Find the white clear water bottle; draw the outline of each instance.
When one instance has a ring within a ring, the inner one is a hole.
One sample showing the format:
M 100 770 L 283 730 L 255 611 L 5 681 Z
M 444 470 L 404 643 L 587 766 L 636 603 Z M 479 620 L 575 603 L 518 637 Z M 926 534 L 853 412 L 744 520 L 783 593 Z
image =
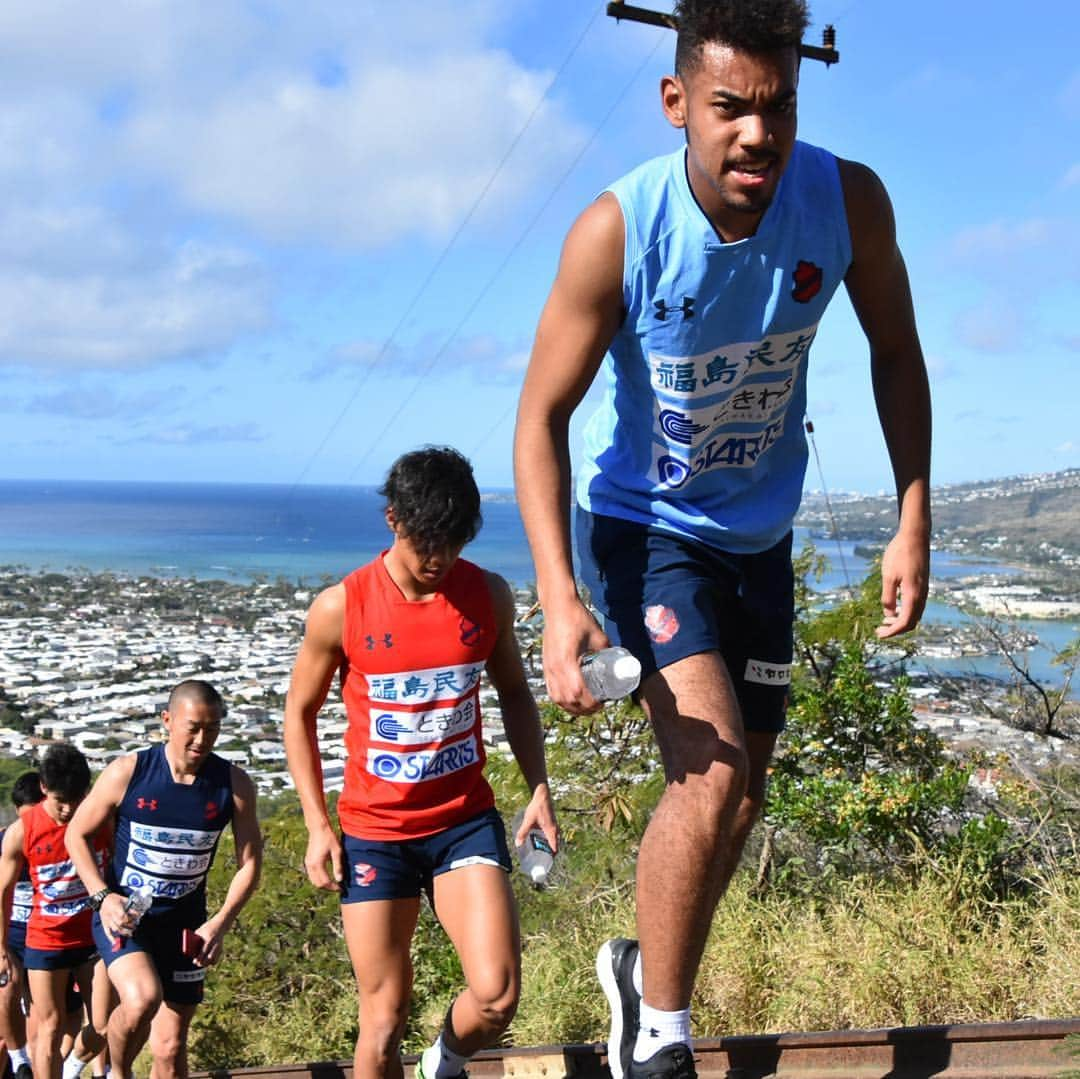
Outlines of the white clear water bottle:
M 123 946 L 123 938 L 132 936 L 135 928 L 152 905 L 153 901 L 153 889 L 148 883 L 132 889 L 125 900 L 124 907 L 125 914 L 135 916 L 135 924 L 129 929 L 117 929 L 117 934 L 113 942 L 113 951 L 117 953 Z
M 529 831 L 523 844 L 516 846 L 516 838 L 524 816 L 524 810 L 519 810 L 512 823 L 512 838 L 515 842 L 520 868 L 536 887 L 541 888 L 546 885 L 553 863 L 554 853 L 544 833 L 538 828 L 534 828 Z
M 153 889 L 149 884 L 145 884 L 131 890 L 126 900 L 124 907 L 125 913 L 134 915 L 136 926 L 153 904 Z
M 638 688 L 641 675 L 641 663 L 625 648 L 616 646 L 585 654 L 581 659 L 582 674 L 586 687 L 597 701 L 617 700 L 627 696 Z

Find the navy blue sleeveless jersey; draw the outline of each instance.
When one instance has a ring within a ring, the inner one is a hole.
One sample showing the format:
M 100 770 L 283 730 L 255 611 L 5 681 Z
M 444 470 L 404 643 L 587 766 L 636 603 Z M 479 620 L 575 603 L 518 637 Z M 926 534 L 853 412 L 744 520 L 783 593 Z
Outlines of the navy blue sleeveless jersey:
M 206 917 L 205 881 L 221 834 L 233 818 L 231 764 L 215 754 L 210 754 L 190 785 L 173 781 L 163 742 L 137 753 L 134 772 L 117 812 L 114 854 L 110 866 L 110 888 L 125 894 L 149 883 L 155 900 L 147 917 L 175 919 L 189 926 L 200 924 Z

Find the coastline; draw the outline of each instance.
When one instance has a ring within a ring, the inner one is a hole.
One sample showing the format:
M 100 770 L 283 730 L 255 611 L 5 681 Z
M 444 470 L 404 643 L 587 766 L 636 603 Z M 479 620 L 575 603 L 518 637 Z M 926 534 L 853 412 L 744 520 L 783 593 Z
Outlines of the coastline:
M 229 703 L 229 716 L 216 751 L 250 770 L 261 794 L 275 794 L 291 788 L 281 737 L 281 716 L 293 661 L 302 637 L 305 613 L 316 592 L 283 579 L 245 584 L 194 579 L 160 579 L 113 573 L 26 573 L 0 566 L 0 754 L 31 757 L 49 739 L 63 738 L 78 746 L 96 768 L 161 736 L 159 716 L 170 687 L 186 677 L 203 677 L 215 684 Z M 881 667 L 881 677 L 891 679 L 906 666 L 912 703 L 922 723 L 957 745 L 1008 753 L 1037 769 L 1080 756 L 1080 743 L 1042 738 L 1009 726 L 1000 718 L 1007 684 L 978 672 L 964 676 L 936 674 L 928 669 L 932 650 L 928 648 L 907 665 Z M 343 781 L 345 716 L 339 697 L 332 693 L 320 715 L 318 733 L 327 790 L 339 789 Z M 515 590 L 519 639 L 534 695 L 546 698 L 539 655 L 540 618 L 523 622 L 536 597 L 531 587 Z M 506 752 L 496 696 L 485 683 L 481 693 L 484 741 L 490 751 Z

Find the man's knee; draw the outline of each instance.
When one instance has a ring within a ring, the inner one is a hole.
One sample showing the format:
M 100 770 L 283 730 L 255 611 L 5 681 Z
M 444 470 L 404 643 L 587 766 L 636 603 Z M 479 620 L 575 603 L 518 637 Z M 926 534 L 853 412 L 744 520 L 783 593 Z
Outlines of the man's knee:
M 508 1027 L 516 1012 L 520 997 L 520 981 L 511 971 L 493 971 L 470 983 L 469 988 L 478 1009 L 489 1028 L 500 1032 Z
M 47 1041 L 59 1041 L 62 1035 L 66 1016 L 58 1010 L 48 1010 L 35 1003 L 36 1036 Z
M 154 1032 L 150 1040 L 150 1047 L 154 1062 L 154 1072 L 156 1076 L 168 1076 L 182 1074 L 185 1070 L 182 1065 L 185 1058 L 187 1033 L 186 1029 L 181 1032 L 174 1029 Z
M 733 810 L 743 804 L 748 794 L 750 779 L 750 761 L 745 747 L 738 742 L 721 740 L 702 772 L 702 786 L 707 804 L 704 808 L 718 818 L 729 819 Z
M 125 985 L 119 996 L 119 1005 L 112 1014 L 132 1029 L 152 1020 L 162 1003 L 162 994 L 160 986 L 152 982 L 139 981 Z
M 380 996 L 361 1000 L 358 1014 L 359 1024 L 359 1044 L 380 1059 L 395 1057 L 398 1052 L 408 1015 L 408 1002 L 389 997 Z

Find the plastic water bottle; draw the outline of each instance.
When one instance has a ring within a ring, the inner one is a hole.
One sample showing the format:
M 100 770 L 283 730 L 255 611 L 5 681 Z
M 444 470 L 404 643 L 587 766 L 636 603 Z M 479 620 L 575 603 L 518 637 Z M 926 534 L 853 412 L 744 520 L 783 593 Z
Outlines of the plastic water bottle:
M 148 884 L 144 884 L 132 890 L 126 900 L 124 907 L 125 913 L 134 914 L 136 926 L 143 916 L 151 907 L 153 903 L 153 888 Z
M 130 930 L 117 930 L 121 935 L 130 937 L 146 912 L 151 908 L 153 901 L 153 889 L 148 883 L 132 889 L 124 903 L 124 912 L 128 915 L 134 915 L 135 923 Z M 113 951 L 119 951 L 124 944 L 119 934 L 113 942 Z
M 544 833 L 538 828 L 534 828 L 529 831 L 523 844 L 515 846 L 521 870 L 537 888 L 542 888 L 546 885 L 554 859 L 554 853 Z M 512 823 L 512 837 L 516 837 L 524 816 L 524 810 L 519 810 Z
M 627 696 L 638 687 L 641 675 L 641 663 L 624 647 L 610 647 L 594 652 L 585 654 L 581 659 L 582 674 L 586 687 L 597 701 L 617 700 Z

